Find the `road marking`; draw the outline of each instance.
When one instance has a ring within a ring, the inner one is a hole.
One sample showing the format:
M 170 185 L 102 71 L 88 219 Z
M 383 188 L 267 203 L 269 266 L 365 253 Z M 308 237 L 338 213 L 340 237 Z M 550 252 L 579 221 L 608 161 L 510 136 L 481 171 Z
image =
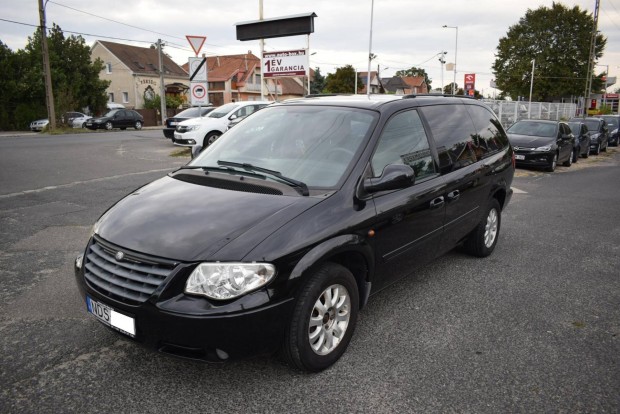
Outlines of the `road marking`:
M 527 194 L 527 192 L 514 187 L 511 187 L 513 191 L 513 194 Z
M 4 199 L 18 196 L 58 189 L 73 187 L 79 185 L 104 181 L 117 179 L 132 176 L 154 173 L 159 172 L 171 171 L 176 168 L 167 168 L 165 169 L 159 169 L 125 174 L 80 181 L 76 181 L 71 183 L 52 186 L 43 187 L 38 189 L 26 190 L 20 192 L 0 195 L 0 199 Z

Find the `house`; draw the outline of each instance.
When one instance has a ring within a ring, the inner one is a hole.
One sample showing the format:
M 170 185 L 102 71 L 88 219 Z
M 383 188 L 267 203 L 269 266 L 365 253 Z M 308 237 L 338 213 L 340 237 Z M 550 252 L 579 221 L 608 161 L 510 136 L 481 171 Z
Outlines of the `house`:
M 382 85 L 377 71 L 371 71 L 370 82 L 371 88 L 369 93 L 374 94 L 384 93 L 384 89 Z M 357 72 L 358 77 L 362 82 L 362 86 L 358 85 L 358 89 L 357 93 L 362 94 L 366 94 L 367 92 L 368 72 Z
M 260 81 L 261 77 L 261 61 L 249 50 L 246 54 L 211 56 L 207 57 L 207 70 L 209 102 L 216 106 L 235 101 L 249 101 L 261 99 Z M 265 78 L 265 98 L 271 100 L 282 100 L 295 97 L 302 97 L 305 93 L 305 77 L 287 78 Z M 184 64 L 183 68 L 188 71 L 188 64 Z
M 105 66 L 100 75 L 100 79 L 112 81 L 107 90 L 109 102 L 123 105 L 129 108 L 140 109 L 144 108 L 144 100 L 160 94 L 159 54 L 157 48 L 147 48 L 97 40 L 91 49 L 91 59 L 101 58 Z M 164 53 L 162 57 L 162 63 L 164 75 L 165 95 L 181 97 L 186 102 L 188 98 L 189 82 L 189 74 Z
M 388 93 L 392 93 L 397 95 L 416 94 L 424 94 L 428 93 L 428 88 L 424 77 L 400 76 L 394 76 L 390 78 L 383 78 L 382 81 L 383 85 Z

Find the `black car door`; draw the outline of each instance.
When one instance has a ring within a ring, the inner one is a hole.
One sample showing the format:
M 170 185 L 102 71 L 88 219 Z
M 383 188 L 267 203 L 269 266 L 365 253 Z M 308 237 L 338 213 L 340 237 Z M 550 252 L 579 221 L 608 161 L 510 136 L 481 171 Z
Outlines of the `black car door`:
M 373 199 L 377 214 L 377 222 L 375 227 L 376 263 L 376 277 L 372 284 L 378 289 L 413 271 L 417 267 L 433 259 L 438 249 L 444 218 L 445 203 L 442 194 L 444 190 L 444 183 L 438 172 L 436 162 L 429 147 L 429 142 L 417 110 L 408 110 L 395 114 L 386 124 L 371 160 L 373 176 L 379 177 L 387 164 L 406 164 L 412 167 L 415 173 L 415 182 L 413 186 L 395 191 L 386 191 L 375 194 Z
M 446 202 L 446 216 L 440 248 L 442 253 L 451 249 L 468 235 L 479 222 L 490 192 L 492 163 L 484 161 L 485 156 L 493 149 L 498 129 L 494 123 L 495 117 L 490 110 L 480 106 L 460 105 L 436 105 L 422 108 L 422 112 L 430 128 L 434 142 L 438 149 L 440 171 L 446 184 L 443 196 Z M 472 117 L 476 122 L 476 128 Z

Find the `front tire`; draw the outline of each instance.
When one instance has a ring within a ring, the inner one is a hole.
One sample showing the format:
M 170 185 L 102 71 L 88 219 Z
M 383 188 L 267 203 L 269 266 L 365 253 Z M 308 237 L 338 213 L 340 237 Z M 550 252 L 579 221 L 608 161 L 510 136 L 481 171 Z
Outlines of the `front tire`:
M 497 199 L 493 198 L 490 203 L 483 218 L 474 230 L 466 240 L 464 246 L 466 252 L 474 256 L 481 257 L 489 256 L 493 251 L 497 243 L 501 224 L 501 208 Z
M 316 372 L 324 370 L 334 364 L 345 351 L 351 339 L 355 328 L 359 306 L 359 295 L 356 280 L 348 269 L 338 264 L 329 262 L 320 266 L 304 285 L 296 305 L 290 322 L 285 334 L 283 349 L 284 358 L 290 365 L 303 371 Z
M 211 132 L 205 136 L 204 141 L 203 149 L 209 146 L 218 139 L 221 134 L 217 132 Z
M 556 168 L 558 159 L 558 155 L 559 154 L 555 153 L 552 160 L 546 170 L 549 172 L 554 172 Z
M 112 130 L 113 128 L 113 124 L 109 121 L 105 123 L 105 129 L 108 130 Z
M 568 158 L 563 164 L 563 166 L 570 167 L 572 164 L 574 157 L 574 148 L 573 148 Z

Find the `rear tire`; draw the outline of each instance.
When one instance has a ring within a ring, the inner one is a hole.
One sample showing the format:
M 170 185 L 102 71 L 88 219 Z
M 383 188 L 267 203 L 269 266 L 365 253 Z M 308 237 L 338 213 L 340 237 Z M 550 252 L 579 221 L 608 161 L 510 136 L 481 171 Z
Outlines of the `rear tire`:
M 141 130 L 142 128 L 142 122 L 140 121 L 136 121 L 134 125 L 134 128 L 137 130 Z
M 497 199 L 493 198 L 490 202 L 484 215 L 481 221 L 467 239 L 464 244 L 465 251 L 471 255 L 479 257 L 484 257 L 488 256 L 493 252 L 498 240 L 501 224 L 501 208 Z
M 559 154 L 555 153 L 552 160 L 550 164 L 546 169 L 549 172 L 554 172 L 556 168 L 558 159 L 558 155 Z
M 316 372 L 324 370 L 334 364 L 345 351 L 351 339 L 355 328 L 359 306 L 359 295 L 356 280 L 349 270 L 338 264 L 329 262 L 323 264 L 312 274 L 303 287 L 295 306 L 291 320 L 286 330 L 283 347 L 283 355 L 286 361 L 292 366 L 303 371 Z

